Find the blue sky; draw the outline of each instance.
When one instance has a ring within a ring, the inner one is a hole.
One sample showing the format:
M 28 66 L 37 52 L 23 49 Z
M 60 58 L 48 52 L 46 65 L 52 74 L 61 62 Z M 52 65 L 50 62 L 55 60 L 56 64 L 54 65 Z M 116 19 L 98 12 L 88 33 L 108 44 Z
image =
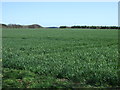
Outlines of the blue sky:
M 77 25 L 101 25 L 99 26 L 110 25 L 108 26 L 118 25 L 118 3 L 116 2 L 5 2 L 3 3 L 2 4 L 2 23 L 9 24 L 20 24 L 24 25 L 31 24 L 39 24 L 46 27 L 49 26 L 60 26 L 64 25 L 68 26 Z

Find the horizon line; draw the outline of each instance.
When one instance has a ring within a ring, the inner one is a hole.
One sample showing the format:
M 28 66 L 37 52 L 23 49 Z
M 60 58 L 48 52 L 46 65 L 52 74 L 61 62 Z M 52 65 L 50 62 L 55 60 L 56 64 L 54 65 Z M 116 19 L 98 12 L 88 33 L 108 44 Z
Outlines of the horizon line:
M 20 24 L 10 23 L 8 24 L 4 23 L 0 23 L 0 24 L 11 25 L 9 24 L 14 25 L 25 25 L 23 26 L 32 25 L 39 25 L 43 27 L 56 27 L 65 26 L 69 27 L 74 26 L 120 26 L 118 25 L 65 25 L 53 26 L 45 26 L 37 23 L 29 24 Z

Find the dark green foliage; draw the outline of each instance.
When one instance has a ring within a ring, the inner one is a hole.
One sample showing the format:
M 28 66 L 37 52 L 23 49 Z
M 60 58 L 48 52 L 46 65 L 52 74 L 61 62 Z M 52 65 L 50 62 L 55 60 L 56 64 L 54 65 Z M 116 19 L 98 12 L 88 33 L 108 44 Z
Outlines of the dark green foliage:
M 76 28 L 89 29 L 119 29 L 119 27 L 115 26 L 71 26 L 71 28 Z M 67 26 L 66 25 L 66 27 L 67 27 Z
M 44 75 L 40 76 L 39 74 L 36 74 L 32 72 L 24 70 L 18 70 L 14 69 L 4 68 L 3 71 L 3 83 L 2 83 L 4 88 L 52 88 L 52 87 L 56 88 L 61 86 L 62 87 L 69 87 L 70 84 L 71 83 L 66 80 L 64 79 L 58 79 L 51 76 L 44 76 L 46 75 L 42 76 Z
M 67 26 L 61 26 L 58 28 L 67 28 Z

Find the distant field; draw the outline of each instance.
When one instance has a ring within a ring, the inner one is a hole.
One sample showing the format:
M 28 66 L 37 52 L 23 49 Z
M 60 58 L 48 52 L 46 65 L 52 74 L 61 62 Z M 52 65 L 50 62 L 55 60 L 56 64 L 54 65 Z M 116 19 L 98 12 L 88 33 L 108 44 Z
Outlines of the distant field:
M 3 87 L 16 87 L 33 88 L 56 87 L 54 88 L 63 87 L 67 87 L 71 88 L 78 87 L 118 87 L 120 82 L 117 75 L 118 52 L 118 31 L 116 30 L 111 30 L 81 29 L 3 29 L 3 75 L 4 73 L 3 80 Z

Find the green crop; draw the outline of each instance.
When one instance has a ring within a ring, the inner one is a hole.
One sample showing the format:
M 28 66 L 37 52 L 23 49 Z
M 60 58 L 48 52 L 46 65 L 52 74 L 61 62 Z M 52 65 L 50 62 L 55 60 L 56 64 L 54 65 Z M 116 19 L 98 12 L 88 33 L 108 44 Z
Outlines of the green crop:
M 39 76 L 54 77 L 54 79 L 58 79 L 62 80 L 66 82 L 64 86 L 70 85 L 66 84 L 70 82 L 75 83 L 71 85 L 78 87 L 85 87 L 89 86 L 100 87 L 115 87 L 119 86 L 120 81 L 117 74 L 118 68 L 117 69 L 118 59 L 118 31 L 116 30 L 110 30 L 82 29 L 3 29 L 3 39 L 2 37 L 3 43 L 3 55 L 2 59 L 3 65 L 3 69 L 6 68 L 18 70 L 27 70 L 36 74 Z M 38 81 L 37 83 L 37 87 L 43 87 L 47 87 L 51 86 L 56 87 L 61 87 L 58 83 L 57 86 L 52 81 L 52 85 L 51 82 L 51 78 L 49 83 L 48 81 L 48 85 L 45 83 L 38 85 Z M 8 79 L 9 82 L 13 82 L 13 80 L 10 81 L 11 77 L 4 79 L 7 81 L 6 79 Z M 77 86 L 75 85 L 78 83 L 80 84 Z M 15 86 L 12 87 L 16 87 L 16 84 Z

